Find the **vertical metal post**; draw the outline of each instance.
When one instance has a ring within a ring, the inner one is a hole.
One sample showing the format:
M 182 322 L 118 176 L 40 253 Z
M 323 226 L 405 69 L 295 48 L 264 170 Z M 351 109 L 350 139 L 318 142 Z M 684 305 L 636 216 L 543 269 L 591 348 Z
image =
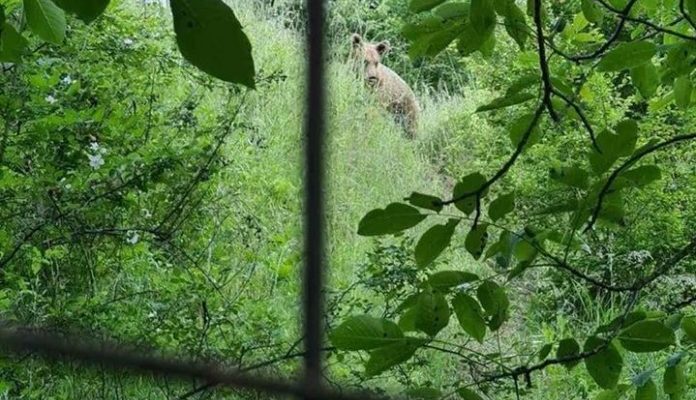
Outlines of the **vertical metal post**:
M 324 217 L 323 190 L 323 139 L 325 128 L 324 106 L 325 102 L 324 71 L 324 0 L 307 0 L 308 25 L 307 34 L 307 48 L 308 56 L 307 75 L 305 143 L 305 197 L 304 211 L 305 215 L 304 240 L 305 259 L 304 282 L 304 314 L 305 362 L 305 399 L 317 400 L 321 386 L 323 307 L 323 298 L 322 294 L 323 282 L 324 241 L 323 229 Z

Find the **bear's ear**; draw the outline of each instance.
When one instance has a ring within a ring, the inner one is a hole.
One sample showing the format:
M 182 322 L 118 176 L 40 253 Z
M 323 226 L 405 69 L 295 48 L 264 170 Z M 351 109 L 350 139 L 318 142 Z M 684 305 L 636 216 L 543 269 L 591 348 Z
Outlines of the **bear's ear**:
M 351 35 L 351 42 L 354 48 L 355 47 L 359 47 L 362 43 L 363 39 L 362 38 L 359 34 L 355 33 Z
M 391 47 L 388 41 L 382 41 L 376 45 L 376 49 L 380 55 L 383 55 L 387 53 L 391 48 Z

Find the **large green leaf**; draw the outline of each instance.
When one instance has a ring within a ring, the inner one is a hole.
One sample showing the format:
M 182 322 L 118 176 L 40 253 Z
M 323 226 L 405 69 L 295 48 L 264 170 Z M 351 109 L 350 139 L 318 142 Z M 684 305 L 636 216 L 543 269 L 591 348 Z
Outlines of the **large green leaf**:
M 242 84 L 251 88 L 255 88 L 255 72 L 251 45 L 233 11 L 221 0 L 170 0 L 174 23 L 174 28 L 179 49 L 186 60 L 203 71 L 215 77 L 225 81 Z
M 408 398 L 424 400 L 439 400 L 442 396 L 442 391 L 438 390 L 431 387 L 421 387 L 407 390 L 405 394 Z
M 481 307 L 476 300 L 472 297 L 463 293 L 458 293 L 452 301 L 452 305 L 460 325 L 464 330 L 468 334 L 480 343 L 482 343 L 485 336 L 486 328 L 486 324 L 483 318 Z
M 580 352 L 580 347 L 578 343 L 575 339 L 571 338 L 567 338 L 560 341 L 557 349 L 556 356 L 558 358 L 563 358 L 577 356 Z M 577 360 L 565 361 L 560 364 L 564 365 L 566 368 L 571 369 L 581 361 L 578 358 Z
M 620 157 L 631 155 L 635 147 L 638 136 L 638 130 L 637 123 L 632 120 L 624 120 L 615 127 L 615 134 L 608 130 L 604 130 L 597 136 L 596 141 L 601 153 L 593 150 L 590 156 L 590 163 L 594 172 L 599 175 L 607 171 L 616 161 Z
M 57 5 L 64 10 L 75 15 L 86 23 L 89 23 L 93 21 L 104 12 L 110 1 L 111 0 L 55 0 Z
M 364 236 L 373 236 L 391 234 L 397 233 L 416 225 L 426 218 L 427 215 L 422 214 L 415 208 L 402 203 L 391 203 L 384 209 L 376 209 L 369 212 L 365 215 L 359 223 L 358 234 Z
M 603 10 L 600 5 L 596 4 L 593 0 L 581 0 L 581 7 L 583 14 L 587 21 L 591 22 L 595 24 L 601 24 L 603 20 L 604 14 Z
M 619 45 L 614 49 L 603 56 L 597 67 L 597 71 L 619 71 L 636 67 L 650 61 L 657 51 L 656 45 L 651 41 L 635 41 L 633 42 L 623 43 Z
M 449 289 L 466 283 L 475 281 L 479 279 L 477 275 L 472 273 L 460 271 L 441 271 L 431 275 L 428 280 L 428 284 L 435 290 L 445 291 Z
M 686 377 L 684 369 L 684 362 L 680 361 L 673 365 L 669 365 L 665 370 L 663 377 L 663 390 L 666 394 L 677 395 L 685 391 L 687 383 L 686 382 Z
M 397 325 L 390 321 L 363 315 L 350 317 L 329 333 L 329 339 L 334 346 L 341 350 L 369 350 L 380 347 L 389 345 L 399 341 L 403 338 L 403 334 Z
M 689 316 L 683 318 L 681 322 L 681 327 L 684 332 L 689 340 L 696 342 L 696 317 Z
M 618 178 L 611 187 L 615 190 L 627 187 L 633 187 L 640 188 L 660 179 L 662 175 L 659 167 L 655 165 L 645 165 L 627 171 L 620 174 Z
M 612 343 L 608 343 L 604 340 L 593 336 L 586 340 L 584 347 L 584 352 L 589 352 L 594 351 L 603 346 L 601 350 L 585 359 L 585 365 L 589 374 L 600 387 L 606 389 L 612 389 L 618 382 L 623 365 L 623 360 L 619 352 Z
M 445 298 L 442 294 L 429 291 L 425 291 L 420 294 L 416 305 L 417 313 L 415 323 L 415 327 L 419 330 L 431 336 L 435 336 L 440 331 L 448 324 L 450 316 L 450 311 L 449 306 Z
M 509 301 L 504 289 L 492 281 L 485 281 L 477 288 L 477 295 L 478 299 L 485 311 L 486 316 L 490 317 L 488 324 L 491 331 L 495 331 L 509 318 Z
M 538 127 L 538 123 L 532 127 L 532 123 L 534 120 L 534 114 L 530 113 L 521 116 L 511 122 L 508 127 L 509 136 L 514 147 L 517 147 L 526 133 L 531 129 L 530 135 L 526 144 L 526 149 L 539 142 L 540 140 L 540 131 Z
M 0 62 L 14 63 L 18 63 L 21 61 L 21 57 L 28 43 L 27 39 L 17 32 L 17 30 L 11 25 L 7 23 L 4 23 L 0 36 Z
M 510 193 L 502 195 L 497 198 L 489 205 L 488 210 L 488 214 L 493 222 L 497 221 L 501 219 L 506 215 L 514 210 L 515 204 L 515 197 L 514 193 Z
M 470 5 L 470 11 L 469 16 L 471 25 L 475 32 L 486 36 L 490 34 L 495 27 L 496 22 L 496 18 L 493 1 L 491 0 L 471 0 Z
M 522 103 L 530 100 L 536 97 L 535 95 L 530 93 L 524 92 L 518 92 L 513 94 L 498 98 L 495 99 L 488 104 L 481 106 L 476 109 L 476 112 L 481 112 L 503 108 L 508 107 Z
M 632 81 L 640 93 L 643 98 L 648 99 L 652 98 L 655 94 L 660 82 L 659 76 L 656 66 L 651 62 L 647 62 L 631 69 L 630 74 Z
M 418 207 L 428 209 L 434 211 L 439 212 L 443 209 L 442 200 L 438 197 L 434 196 L 420 193 L 416 192 L 412 192 L 410 196 L 404 200 L 408 201 L 412 205 Z
M 675 102 L 677 106 L 683 109 L 687 109 L 691 103 L 691 99 L 693 88 L 691 81 L 688 75 L 684 75 L 677 78 L 674 82 L 673 87 Z
M 483 400 L 483 398 L 475 392 L 470 389 L 466 388 L 459 388 L 461 389 L 457 389 L 457 394 L 464 400 Z
M 587 189 L 589 180 L 589 173 L 580 167 L 574 166 L 568 167 L 552 168 L 550 172 L 550 177 L 555 180 L 571 187 L 582 189 Z
M 488 239 L 487 224 L 481 223 L 471 229 L 467 235 L 465 241 L 465 247 L 468 252 L 477 260 L 480 258 L 484 251 Z
M 476 196 L 474 193 L 478 192 L 482 186 L 486 183 L 486 178 L 480 173 L 476 172 L 466 176 L 456 184 L 453 190 L 453 197 L 456 199 L 468 194 L 468 196 L 454 203 L 455 207 L 469 216 L 476 208 Z M 480 194 L 481 198 L 487 193 L 487 189 Z
M 27 22 L 32 31 L 44 40 L 56 44 L 62 43 L 65 37 L 66 25 L 66 21 L 64 12 L 50 0 L 24 0 L 24 10 Z
M 416 245 L 415 252 L 415 259 L 418 266 L 423 268 L 431 264 L 449 245 L 459 220 L 455 219 L 450 219 L 446 224 L 436 225 L 432 227 L 423 234 Z
M 409 9 L 414 12 L 421 12 L 429 10 L 445 2 L 447 0 L 411 0 L 409 3 Z
M 633 400 L 657 400 L 657 387 L 652 379 L 648 379 L 642 386 L 637 387 L 635 396 Z
M 657 320 L 644 320 L 635 323 L 622 331 L 618 337 L 622 345 L 626 350 L 634 352 L 652 352 L 661 350 L 675 343 L 675 336 L 673 331 Z
M 403 338 L 402 340 L 384 347 L 379 348 L 371 352 L 365 368 L 365 372 L 367 376 L 375 376 L 389 369 L 410 359 L 418 348 L 426 342 L 424 340 L 411 338 Z
M 511 38 L 517 43 L 521 50 L 524 50 L 526 41 L 529 36 L 529 31 L 526 22 L 525 14 L 514 2 L 509 2 L 506 8 L 506 13 L 504 21 L 506 31 Z

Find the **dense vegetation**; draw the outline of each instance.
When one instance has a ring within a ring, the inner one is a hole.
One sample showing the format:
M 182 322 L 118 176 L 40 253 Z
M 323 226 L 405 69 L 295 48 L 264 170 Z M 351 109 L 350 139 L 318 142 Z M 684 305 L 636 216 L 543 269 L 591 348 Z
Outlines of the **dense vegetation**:
M 496 0 L 328 0 L 329 106 L 327 252 L 328 261 L 326 379 L 332 386 L 425 399 L 696 399 L 696 279 L 696 93 L 693 83 L 696 60 L 696 3 L 692 0 L 570 0 L 565 2 Z M 301 365 L 300 311 L 302 148 L 305 10 L 302 0 L 211 1 L 171 0 L 170 7 L 156 1 L 6 0 L 0 4 L 0 319 L 57 332 L 80 333 L 202 359 L 213 359 L 243 370 L 293 378 Z M 38 399 L 53 398 L 258 398 L 266 395 L 212 388 L 165 378 L 139 377 L 68 361 L 47 361 L 29 354 L 6 354 L 0 358 L 0 393 L 6 398 Z M 393 50 L 383 60 L 413 86 L 423 109 L 417 140 L 408 141 L 347 62 L 352 32 L 374 41 L 388 39 Z

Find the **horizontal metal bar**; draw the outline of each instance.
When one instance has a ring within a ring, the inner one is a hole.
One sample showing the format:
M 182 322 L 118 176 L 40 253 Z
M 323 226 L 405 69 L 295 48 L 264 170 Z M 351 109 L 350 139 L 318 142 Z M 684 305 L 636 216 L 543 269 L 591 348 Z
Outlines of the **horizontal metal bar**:
M 61 359 L 68 359 L 118 370 L 129 370 L 136 373 L 157 375 L 167 377 L 194 378 L 221 386 L 290 396 L 303 397 L 308 393 L 304 385 L 275 378 L 269 378 L 245 373 L 227 368 L 217 363 L 199 361 L 168 356 L 158 351 L 91 339 L 86 339 L 84 335 L 51 333 L 31 328 L 0 322 L 0 350 L 19 353 L 30 352 L 46 358 Z M 310 393 L 320 399 L 353 400 L 378 399 L 370 394 L 356 393 L 341 393 L 321 390 L 316 392 L 314 387 Z

